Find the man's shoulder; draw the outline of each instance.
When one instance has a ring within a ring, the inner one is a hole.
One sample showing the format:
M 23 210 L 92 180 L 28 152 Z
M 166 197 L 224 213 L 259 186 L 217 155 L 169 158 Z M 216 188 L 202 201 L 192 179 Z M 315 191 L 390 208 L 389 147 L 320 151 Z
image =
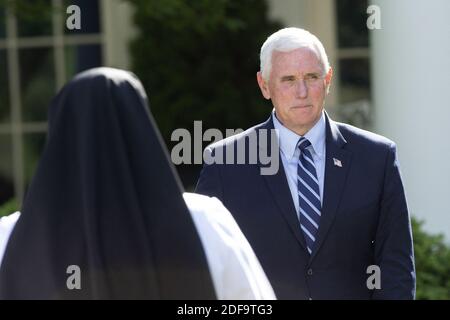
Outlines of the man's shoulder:
M 362 129 L 349 124 L 333 121 L 339 131 L 350 146 L 354 146 L 356 147 L 361 146 L 373 148 L 378 148 L 382 149 L 391 148 L 395 147 L 395 142 L 391 140 L 386 137 L 367 130 Z

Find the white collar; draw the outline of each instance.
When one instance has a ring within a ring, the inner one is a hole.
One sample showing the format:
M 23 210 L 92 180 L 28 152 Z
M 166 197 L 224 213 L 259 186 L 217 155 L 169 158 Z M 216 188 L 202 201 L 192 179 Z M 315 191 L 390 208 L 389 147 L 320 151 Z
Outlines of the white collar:
M 278 130 L 280 144 L 280 148 L 288 160 L 290 161 L 294 155 L 296 151 L 298 142 L 301 136 L 294 132 L 284 126 L 276 116 L 275 110 L 272 111 L 272 116 L 274 128 Z M 321 160 L 324 156 L 325 150 L 325 116 L 323 110 L 321 117 L 317 123 L 303 136 L 310 141 L 313 151 Z

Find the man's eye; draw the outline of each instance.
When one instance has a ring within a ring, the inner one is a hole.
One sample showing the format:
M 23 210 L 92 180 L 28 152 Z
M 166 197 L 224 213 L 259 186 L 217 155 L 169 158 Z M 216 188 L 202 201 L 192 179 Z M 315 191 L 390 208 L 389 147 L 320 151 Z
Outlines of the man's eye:
M 320 77 L 316 74 L 309 74 L 311 75 L 307 75 L 305 78 L 305 80 L 316 80 Z

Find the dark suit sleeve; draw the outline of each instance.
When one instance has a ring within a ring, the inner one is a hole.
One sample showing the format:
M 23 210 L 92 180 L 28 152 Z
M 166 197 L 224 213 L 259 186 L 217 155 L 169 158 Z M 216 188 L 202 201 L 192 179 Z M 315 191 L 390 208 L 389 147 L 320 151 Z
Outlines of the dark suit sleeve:
M 222 183 L 219 165 L 215 164 L 204 164 L 198 181 L 194 192 L 212 197 L 216 197 L 223 201 L 223 192 Z M 210 148 L 206 148 L 204 152 L 210 154 L 213 152 Z
M 380 267 L 381 279 L 381 288 L 374 290 L 373 299 L 414 299 L 415 293 L 415 273 L 411 223 L 408 211 L 405 194 L 401 178 L 396 152 L 396 147 L 393 143 L 390 147 L 386 161 L 384 185 L 381 203 L 381 207 L 375 241 L 375 264 Z

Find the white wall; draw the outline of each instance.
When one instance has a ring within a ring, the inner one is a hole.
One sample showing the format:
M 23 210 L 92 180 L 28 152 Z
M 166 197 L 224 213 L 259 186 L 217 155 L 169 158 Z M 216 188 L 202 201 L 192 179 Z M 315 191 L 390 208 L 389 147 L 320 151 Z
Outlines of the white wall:
M 380 133 L 394 140 L 398 144 L 399 157 L 410 209 L 413 215 L 426 221 L 425 226 L 428 231 L 445 233 L 447 242 L 450 238 L 450 101 L 449 97 L 450 87 L 450 0 L 376 0 L 372 2 L 381 8 L 381 30 L 374 30 L 369 32 L 371 38 L 372 74 L 375 120 L 375 130 Z

